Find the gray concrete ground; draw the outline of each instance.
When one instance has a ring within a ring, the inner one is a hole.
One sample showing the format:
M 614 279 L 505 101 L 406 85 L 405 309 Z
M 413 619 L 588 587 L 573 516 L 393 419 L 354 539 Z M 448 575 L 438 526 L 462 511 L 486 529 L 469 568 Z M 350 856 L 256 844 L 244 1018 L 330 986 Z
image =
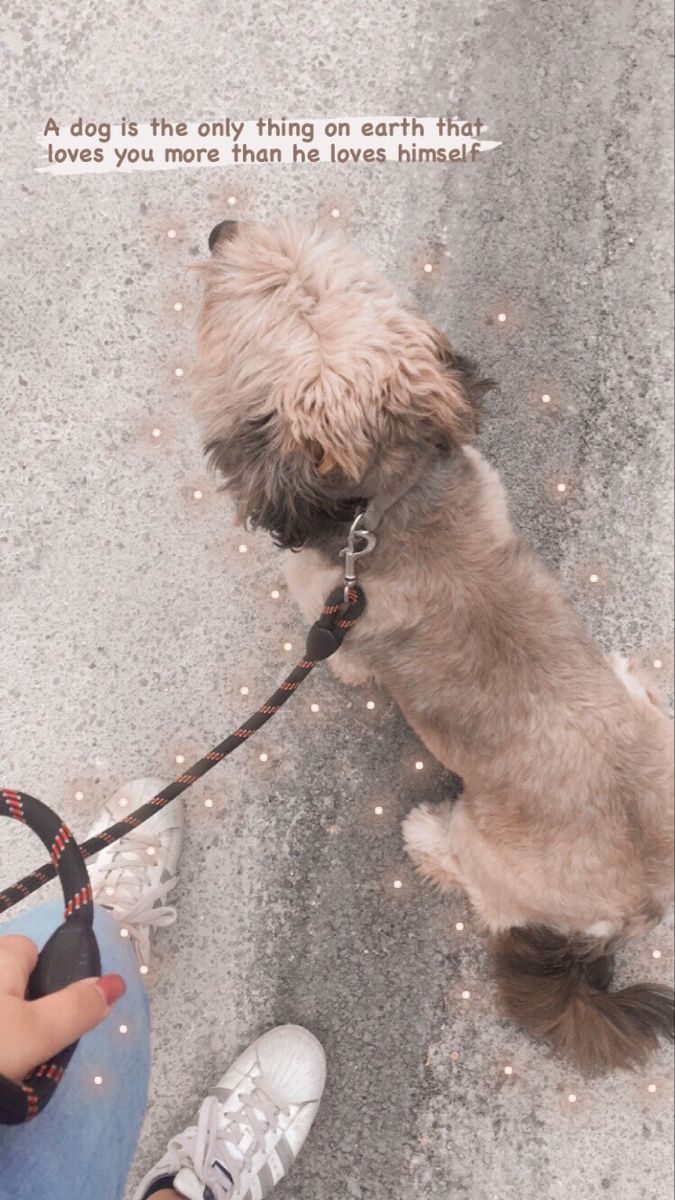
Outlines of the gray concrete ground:
M 280 580 L 278 555 L 262 535 L 240 556 L 229 509 L 205 474 L 185 380 L 176 382 L 173 368 L 191 363 L 198 289 L 183 267 L 198 258 L 230 192 L 239 196 L 238 213 L 313 215 L 325 201 L 338 200 L 358 241 L 500 385 L 487 402 L 482 445 L 506 476 L 516 520 L 563 580 L 600 642 L 670 666 L 670 315 L 669 6 L 659 0 L 590 5 L 583 0 L 421 0 L 327 5 L 190 2 L 39 5 L 31 0 L 6 18 L 7 79 L 2 213 L 4 370 L 0 616 L 2 779 L 47 799 L 82 832 L 106 795 L 130 775 L 172 773 L 175 754 L 208 745 L 247 711 L 239 686 L 265 696 L 288 664 L 283 642 L 301 643 L 302 623 L 289 600 L 269 598 Z M 246 747 L 191 797 L 175 927 L 160 935 L 150 984 L 154 1017 L 154 1078 L 133 1178 L 154 1161 L 221 1070 L 250 1038 L 277 1021 L 305 1021 L 326 1043 L 331 1077 L 313 1137 L 278 1200 L 521 1200 L 663 1199 L 672 1194 L 667 1054 L 643 1075 L 585 1083 L 498 1017 L 490 985 L 484 942 L 462 900 L 438 901 L 415 881 L 402 853 L 399 819 L 421 795 L 440 795 L 446 783 L 433 764 L 416 773 L 420 748 L 385 698 L 350 692 L 321 671 L 264 736 L 268 764 Z M 505 145 L 474 167 L 264 167 L 59 179 L 35 174 L 34 130 L 48 117 L 307 116 L 405 112 L 480 115 Z M 663 927 L 621 956 L 621 979 L 670 976 L 670 932 Z M 35 865 L 35 845 L 3 828 L 2 880 Z M 440 279 L 421 280 L 414 266 L 430 247 L 450 252 Z

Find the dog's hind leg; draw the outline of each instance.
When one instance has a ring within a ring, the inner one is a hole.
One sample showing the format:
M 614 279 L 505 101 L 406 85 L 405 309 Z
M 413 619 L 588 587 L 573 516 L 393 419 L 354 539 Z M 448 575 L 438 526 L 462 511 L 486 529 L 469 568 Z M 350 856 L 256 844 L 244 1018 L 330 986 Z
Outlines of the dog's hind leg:
M 451 843 L 451 822 L 457 801 L 450 801 L 431 808 L 424 804 L 414 808 L 403 822 L 403 835 L 406 849 L 422 876 L 443 891 L 464 888 L 459 860 L 453 851 Z

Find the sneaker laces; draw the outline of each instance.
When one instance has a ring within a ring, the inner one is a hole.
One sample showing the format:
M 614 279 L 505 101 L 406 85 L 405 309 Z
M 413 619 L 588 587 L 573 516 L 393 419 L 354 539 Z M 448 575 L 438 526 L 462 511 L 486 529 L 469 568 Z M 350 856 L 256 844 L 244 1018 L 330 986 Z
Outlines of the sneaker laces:
M 266 1139 L 278 1131 L 279 1116 L 284 1114 L 258 1084 L 251 1094 L 240 1097 L 240 1109 L 235 1113 L 223 1112 L 221 1102 L 214 1096 L 206 1097 L 200 1109 L 196 1126 L 190 1126 L 168 1144 L 166 1161 L 168 1171 L 177 1173 L 183 1166 L 192 1168 L 200 1182 L 211 1189 L 215 1200 L 222 1200 L 230 1195 L 244 1174 L 251 1170 L 253 1157 L 258 1150 L 266 1151 Z M 243 1150 L 242 1144 L 247 1135 L 252 1139 Z
M 112 854 L 106 866 L 106 873 L 97 892 L 97 899 L 103 906 L 111 909 L 118 920 L 128 931 L 140 962 L 147 963 L 150 951 L 150 931 L 154 928 L 170 926 L 176 919 L 176 909 L 164 903 L 168 894 L 177 884 L 176 877 L 150 886 L 149 875 L 153 862 L 148 852 L 157 841 L 135 833 L 132 838 L 126 837 Z

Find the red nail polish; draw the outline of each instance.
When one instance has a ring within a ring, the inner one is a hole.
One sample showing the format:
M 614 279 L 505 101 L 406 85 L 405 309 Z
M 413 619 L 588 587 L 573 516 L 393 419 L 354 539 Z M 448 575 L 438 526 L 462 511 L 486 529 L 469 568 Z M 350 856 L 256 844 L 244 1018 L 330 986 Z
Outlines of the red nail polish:
M 96 985 L 103 995 L 107 1006 L 110 1007 L 123 996 L 126 990 L 126 985 L 124 980 L 120 975 L 114 974 L 107 974 L 96 980 Z

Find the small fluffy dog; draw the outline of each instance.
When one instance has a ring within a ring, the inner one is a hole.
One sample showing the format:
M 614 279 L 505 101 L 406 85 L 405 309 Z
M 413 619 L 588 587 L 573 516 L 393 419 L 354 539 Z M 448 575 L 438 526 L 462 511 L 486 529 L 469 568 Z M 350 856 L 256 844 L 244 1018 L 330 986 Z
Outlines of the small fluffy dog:
M 377 548 L 360 562 L 367 609 L 331 665 L 347 684 L 374 682 L 386 688 L 430 751 L 464 781 L 459 800 L 413 810 L 404 824 L 405 843 L 421 874 L 442 888 L 464 888 L 492 936 L 501 997 L 510 1016 L 588 1072 L 640 1065 L 662 1037 L 673 1037 L 673 995 L 667 988 L 643 984 L 609 992 L 616 946 L 660 921 L 673 895 L 673 764 L 671 724 L 623 659 L 608 664 L 544 566 L 513 528 L 498 475 L 472 446 L 478 400 L 486 385 L 440 334 L 338 235 L 283 222 L 271 226 L 224 221 L 210 235 L 211 258 L 201 266 L 205 290 L 199 335 L 201 388 L 208 454 L 236 499 L 241 519 L 269 531 L 279 545 L 297 553 L 286 556 L 289 587 L 310 622 L 341 577 L 340 551 L 358 504 L 366 504 L 365 526 L 377 525 Z

